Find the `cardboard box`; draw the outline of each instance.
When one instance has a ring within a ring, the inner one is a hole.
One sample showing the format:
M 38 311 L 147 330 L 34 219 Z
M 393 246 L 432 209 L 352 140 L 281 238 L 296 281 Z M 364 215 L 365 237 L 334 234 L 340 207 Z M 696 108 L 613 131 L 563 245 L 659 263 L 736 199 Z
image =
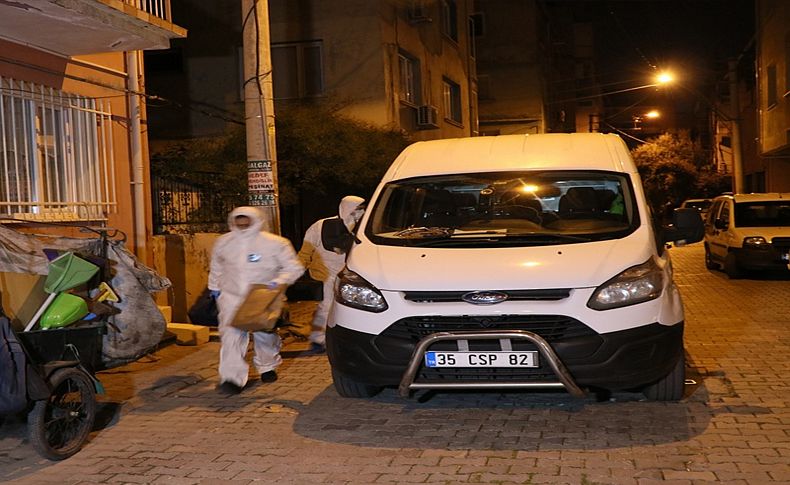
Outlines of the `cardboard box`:
M 281 286 L 275 289 L 271 289 L 264 285 L 251 285 L 244 301 L 237 310 L 231 322 L 231 326 L 242 330 L 251 331 L 273 331 L 282 310 L 283 303 L 280 297 L 286 286 Z

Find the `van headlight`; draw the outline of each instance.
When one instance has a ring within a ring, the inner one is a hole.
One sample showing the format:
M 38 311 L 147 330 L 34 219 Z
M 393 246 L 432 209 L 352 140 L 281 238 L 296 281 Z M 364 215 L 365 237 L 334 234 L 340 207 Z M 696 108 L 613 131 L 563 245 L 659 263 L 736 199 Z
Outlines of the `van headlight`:
M 356 273 L 346 268 L 344 268 L 338 275 L 335 287 L 335 299 L 338 303 L 357 309 L 378 313 L 386 310 L 388 306 L 383 296 L 378 289 Z
M 652 258 L 645 263 L 629 268 L 597 288 L 587 303 L 588 307 L 597 310 L 605 310 L 627 306 L 652 300 L 658 298 L 662 292 L 664 280 L 664 275 L 662 270 Z

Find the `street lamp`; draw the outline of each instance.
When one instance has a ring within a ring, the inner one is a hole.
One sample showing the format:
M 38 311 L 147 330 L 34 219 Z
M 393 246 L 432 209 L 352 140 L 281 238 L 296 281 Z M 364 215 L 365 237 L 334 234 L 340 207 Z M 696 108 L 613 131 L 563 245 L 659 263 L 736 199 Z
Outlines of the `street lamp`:
M 636 130 L 641 130 L 641 123 L 645 118 L 650 119 L 656 119 L 660 117 L 660 112 L 656 110 L 652 110 L 648 112 L 641 115 L 633 115 L 632 118 L 634 124 L 633 129 Z
M 662 85 L 672 83 L 674 80 L 674 76 L 669 72 L 665 71 L 660 73 L 656 76 L 656 84 L 658 85 Z

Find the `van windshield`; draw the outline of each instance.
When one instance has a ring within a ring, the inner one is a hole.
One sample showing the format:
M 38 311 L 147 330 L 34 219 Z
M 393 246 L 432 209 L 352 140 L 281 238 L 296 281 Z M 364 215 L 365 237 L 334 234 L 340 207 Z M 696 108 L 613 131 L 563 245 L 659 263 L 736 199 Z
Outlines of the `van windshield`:
M 780 200 L 776 201 L 767 201 L 739 202 L 735 204 L 735 223 L 736 227 L 775 227 L 790 226 L 790 201 L 786 200 Z
M 627 235 L 639 225 L 638 212 L 629 177 L 623 174 L 599 171 L 526 171 L 459 174 L 413 178 L 389 183 L 382 190 L 365 229 L 365 233 L 375 244 L 455 247 L 516 246 L 566 244 L 617 238 Z

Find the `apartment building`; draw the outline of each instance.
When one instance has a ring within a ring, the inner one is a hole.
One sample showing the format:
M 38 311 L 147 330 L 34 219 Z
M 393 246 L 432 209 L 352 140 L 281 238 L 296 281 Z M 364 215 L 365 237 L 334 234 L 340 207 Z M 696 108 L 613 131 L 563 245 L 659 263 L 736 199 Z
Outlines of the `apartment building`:
M 69 234 L 68 227 L 52 229 L 33 223 L 56 222 L 71 225 L 107 225 L 121 230 L 128 236 L 128 245 L 146 260 L 146 241 L 151 233 L 144 81 L 139 50 L 168 48 L 171 39 L 184 37 L 187 31 L 171 22 L 169 0 L 18 0 L 13 2 L 0 2 L 0 182 L 0 222 L 16 228 L 34 227 L 38 231 Z

